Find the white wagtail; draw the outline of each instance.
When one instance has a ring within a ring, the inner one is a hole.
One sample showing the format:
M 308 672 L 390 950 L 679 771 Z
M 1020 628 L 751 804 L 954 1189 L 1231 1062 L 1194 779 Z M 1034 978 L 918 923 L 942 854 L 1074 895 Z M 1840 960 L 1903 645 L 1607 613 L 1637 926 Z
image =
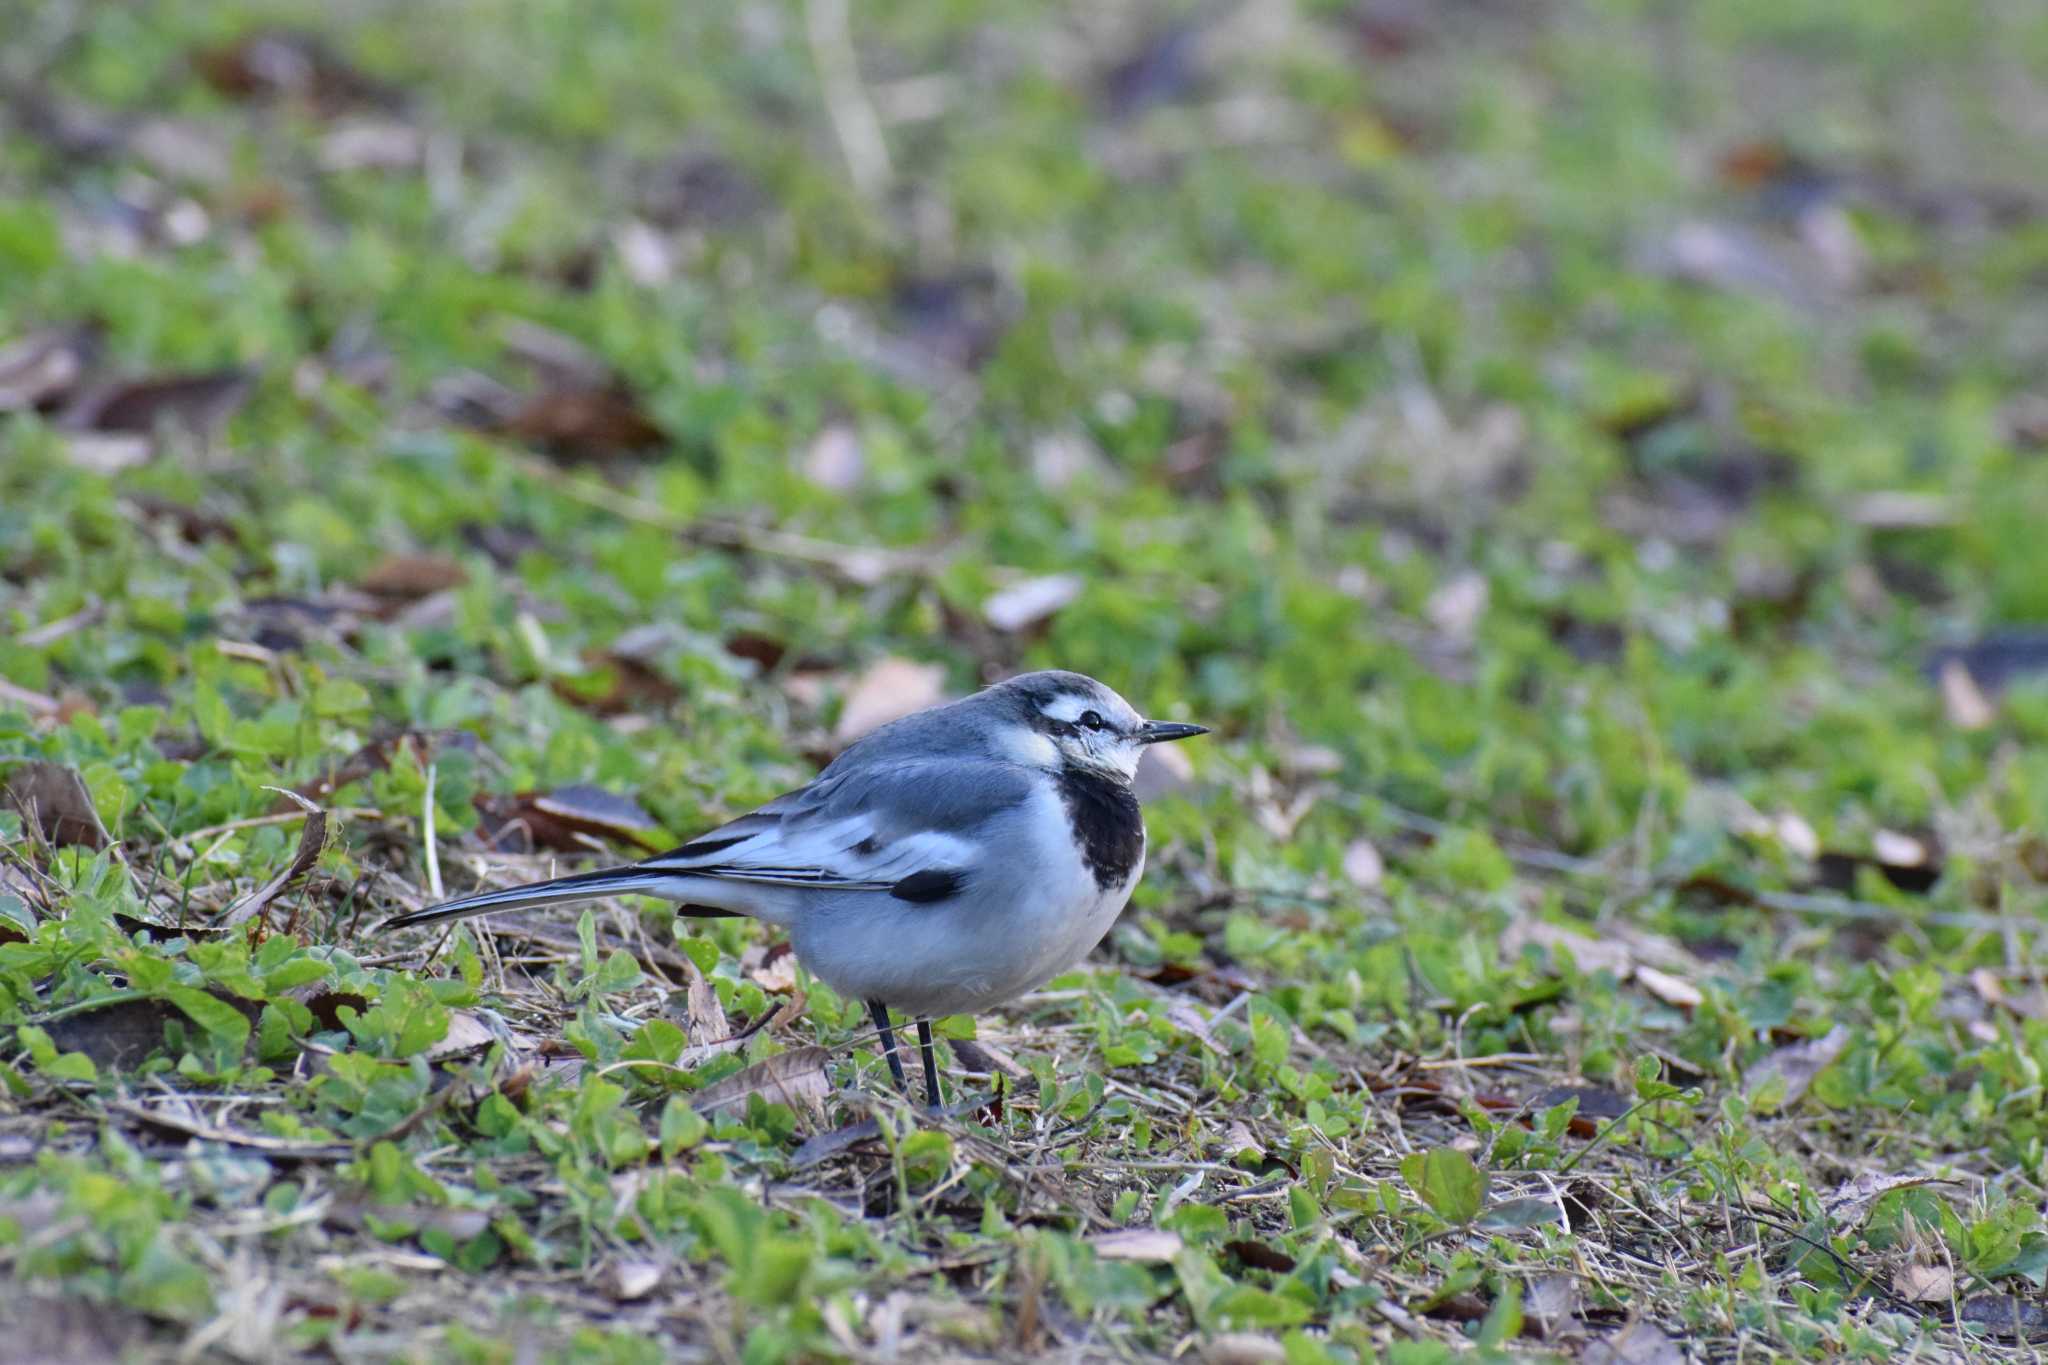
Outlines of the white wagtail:
M 786 930 L 806 968 L 844 996 L 867 1003 L 897 1086 L 907 1088 L 888 1013 L 891 1006 L 917 1017 L 928 1103 L 940 1104 L 929 1020 L 943 1015 L 975 1013 L 1032 990 L 1079 962 L 1101 940 L 1126 904 L 1143 870 L 1146 836 L 1132 781 L 1144 746 L 1207 733 L 1201 725 L 1145 720 L 1113 690 L 1084 674 L 1046 670 L 1017 677 L 956 702 L 929 708 L 878 729 L 844 750 L 814 781 L 668 852 L 627 867 L 590 872 L 473 896 L 394 917 L 383 928 L 417 926 L 500 910 L 636 893 L 680 901 L 678 914 L 696 917 L 748 916 Z

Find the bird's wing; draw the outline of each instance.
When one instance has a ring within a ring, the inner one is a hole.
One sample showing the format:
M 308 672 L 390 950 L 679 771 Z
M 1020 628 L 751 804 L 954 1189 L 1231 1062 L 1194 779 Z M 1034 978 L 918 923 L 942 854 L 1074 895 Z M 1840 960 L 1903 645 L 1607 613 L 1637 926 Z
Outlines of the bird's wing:
M 1031 792 L 1030 772 L 1004 763 L 912 761 L 857 767 L 830 774 L 671 851 L 637 864 L 643 871 L 792 886 L 891 891 L 905 899 L 933 901 L 949 893 L 987 857 L 988 843 L 974 836 L 993 819 L 1024 804 Z
M 583 901 L 611 895 L 645 894 L 683 901 L 682 914 L 712 915 L 757 912 L 754 906 L 717 904 L 699 879 L 825 890 L 882 890 L 908 902 L 934 902 L 953 896 L 983 861 L 991 848 L 987 825 L 1027 802 L 1032 790 L 1027 770 L 998 762 L 954 760 L 858 764 L 834 771 L 668 853 L 635 864 L 482 893 L 395 916 L 381 927 L 388 929 L 433 924 L 506 909 Z

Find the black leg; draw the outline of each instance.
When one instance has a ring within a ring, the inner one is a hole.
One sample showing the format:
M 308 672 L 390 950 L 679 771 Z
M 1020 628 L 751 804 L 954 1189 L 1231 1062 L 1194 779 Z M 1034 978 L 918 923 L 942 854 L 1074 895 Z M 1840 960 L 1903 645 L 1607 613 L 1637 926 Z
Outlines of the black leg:
M 934 1111 L 941 1107 L 941 1099 L 936 1070 L 936 1064 L 931 1026 L 928 1019 L 919 1019 L 918 1024 L 919 1041 L 925 1077 L 928 1107 Z
M 891 1025 L 887 1007 L 881 1001 L 871 1000 L 866 1002 L 872 1019 L 878 1029 L 890 1070 L 897 1087 L 907 1093 L 908 1089 L 906 1076 L 899 1057 L 894 1033 Z

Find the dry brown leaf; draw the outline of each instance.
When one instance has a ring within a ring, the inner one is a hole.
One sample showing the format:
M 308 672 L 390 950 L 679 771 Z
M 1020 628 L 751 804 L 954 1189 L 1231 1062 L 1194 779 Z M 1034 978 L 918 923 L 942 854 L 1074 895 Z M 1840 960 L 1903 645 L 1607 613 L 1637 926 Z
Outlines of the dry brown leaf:
M 1847 1026 L 1837 1024 L 1823 1037 L 1783 1047 L 1761 1060 L 1751 1071 L 1745 1083 L 1745 1093 L 1752 1097 L 1760 1096 L 1774 1080 L 1783 1079 L 1785 1092 L 1765 1112 L 1790 1109 L 1805 1095 L 1815 1077 L 1846 1050 L 1851 1037 Z
M 1947 1266 L 1921 1263 L 1910 1263 L 1900 1267 L 1893 1275 L 1892 1290 L 1898 1298 L 1911 1302 L 1944 1302 L 1953 1298 L 1955 1290 L 1954 1271 Z
M 945 671 L 942 665 L 918 663 L 893 656 L 876 661 L 849 685 L 833 736 L 835 746 L 843 747 L 880 726 L 936 703 L 943 698 Z
M 1590 973 L 1606 970 L 1625 980 L 1635 964 L 1628 945 L 1609 939 L 1593 937 L 1563 926 L 1540 920 L 1522 919 L 1510 924 L 1501 940 L 1503 955 L 1511 959 L 1519 956 L 1524 946 L 1537 945 L 1554 952 L 1567 952 L 1580 971 Z
M 1837 1232 L 1846 1233 L 1858 1226 L 1865 1219 L 1876 1200 L 1893 1190 L 1931 1184 L 1950 1183 L 1937 1177 L 1893 1174 L 1879 1171 L 1862 1173 L 1843 1183 L 1822 1198 L 1823 1211 L 1835 1226 Z
M 1225 1152 L 1229 1158 L 1234 1159 L 1240 1155 L 1248 1152 L 1259 1158 L 1265 1158 L 1266 1150 L 1249 1128 L 1242 1120 L 1233 1119 L 1227 1127 L 1224 1143 Z
M 1580 1357 L 1582 1365 L 1687 1365 L 1687 1357 L 1683 1349 L 1656 1326 L 1646 1321 L 1636 1321 L 1605 1337 L 1588 1345 Z
M 223 914 L 217 922 L 221 926 L 240 924 L 262 912 L 278 895 L 313 868 L 325 847 L 328 825 L 327 813 L 299 794 L 282 788 L 266 787 L 300 806 L 306 814 L 297 848 L 290 864 L 256 891 Z
M 983 605 L 983 615 L 990 625 L 1004 632 L 1021 631 L 1046 621 L 1079 596 L 1086 583 L 1079 574 L 1063 573 L 1024 580 L 1004 588 L 989 597 Z
M 428 1046 L 421 1055 L 429 1062 L 438 1062 L 482 1050 L 497 1040 L 497 1035 L 474 1013 L 464 1010 L 449 1010 L 448 1015 L 448 1028 L 442 1039 Z
M 1951 658 L 1942 663 L 1938 676 L 1939 686 L 1946 714 L 1951 723 L 1960 730 L 1975 731 L 1990 727 L 1998 717 L 1995 706 L 1985 695 L 1966 665 L 1959 659 Z
M 687 999 L 690 1038 L 693 1043 L 701 1046 L 722 1042 L 730 1036 L 731 1030 L 717 993 L 694 962 L 686 954 L 684 958 L 688 980 Z
M 395 604 L 413 602 L 444 590 L 462 586 L 468 582 L 468 573 L 459 562 L 447 556 L 428 554 L 394 554 L 387 556 L 367 572 L 357 585 L 362 591 Z
M 1652 995 L 1667 1004 L 1680 1008 L 1691 1009 L 1703 1004 L 1704 994 L 1688 981 L 1644 964 L 1637 964 L 1633 972 L 1634 980 Z
M 759 1093 L 769 1103 L 782 1103 L 799 1110 L 818 1112 L 832 1090 L 824 1069 L 831 1053 L 825 1048 L 813 1045 L 800 1047 L 756 1062 L 690 1096 L 691 1104 L 701 1112 L 708 1113 L 734 1105 L 744 1105 L 748 1098 Z
M 1101 1234 L 1091 1239 L 1090 1245 L 1101 1259 L 1156 1263 L 1171 1262 L 1183 1248 L 1182 1238 L 1175 1232 L 1152 1228 L 1130 1228 Z
M 482 831 L 500 851 L 529 851 L 539 849 L 566 851 L 603 850 L 605 840 L 629 843 L 653 852 L 657 847 L 645 835 L 659 824 L 630 797 L 587 784 L 570 784 L 545 793 L 530 791 L 507 797 L 480 793 L 473 801 L 482 817 Z
M 1540 1275 L 1527 1284 L 1523 1302 L 1525 1317 L 1533 1322 L 1539 1336 L 1547 1338 L 1555 1335 L 1575 1320 L 1580 1310 L 1582 1299 L 1577 1277 L 1567 1274 Z
M 766 991 L 773 993 L 788 993 L 796 988 L 795 956 L 788 943 L 778 943 L 769 949 L 758 966 L 749 971 L 749 979 Z
M 19 765 L 8 778 L 4 791 L 5 804 L 21 812 L 25 821 L 39 829 L 43 838 L 57 847 L 78 846 L 96 850 L 106 847 L 111 841 L 80 775 L 69 766 L 38 760 Z
M 1286 1348 L 1275 1338 L 1244 1332 L 1221 1332 L 1209 1337 L 1201 1348 L 1202 1365 L 1282 1365 L 1288 1358 Z
M 30 333 L 0 349 L 0 412 L 33 410 L 48 411 L 73 392 L 84 376 L 94 346 L 88 329 L 60 326 Z
M 1167 1017 L 1170 1022 L 1199 1041 L 1203 1046 L 1218 1056 L 1229 1056 L 1229 1050 L 1215 1038 L 1209 1022 L 1191 1002 L 1184 998 L 1175 998 L 1168 1006 Z
M 616 1302 L 626 1302 L 645 1298 L 658 1286 L 662 1277 L 662 1268 L 654 1262 L 636 1259 L 611 1261 L 600 1274 L 600 1287 Z
M 217 434 L 251 396 L 257 375 L 251 370 L 236 368 L 95 384 L 82 391 L 66 409 L 58 423 L 67 430 L 152 436 L 166 426 L 180 428 L 206 438 Z
M 503 424 L 502 432 L 563 462 L 601 461 L 651 452 L 668 444 L 667 434 L 646 414 L 622 383 L 614 382 L 599 387 L 555 387 L 528 398 Z

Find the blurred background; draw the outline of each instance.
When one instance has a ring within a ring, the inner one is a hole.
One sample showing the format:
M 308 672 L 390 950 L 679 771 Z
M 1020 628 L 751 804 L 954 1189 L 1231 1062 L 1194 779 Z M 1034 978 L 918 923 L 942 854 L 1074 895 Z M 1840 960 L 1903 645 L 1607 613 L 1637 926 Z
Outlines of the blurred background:
M 877 720 L 1032 665 L 1095 673 L 1149 711 L 1219 727 L 1146 774 L 1156 865 L 1107 953 L 1151 981 L 1244 970 L 1294 1027 L 1365 1051 L 1541 1053 L 1561 1076 L 1610 1081 L 1647 1050 L 1724 1078 L 1740 1057 L 1861 1021 L 1827 1102 L 1894 1115 L 1954 1066 L 2025 1082 L 2039 1047 L 1968 974 L 2027 967 L 2048 860 L 2048 9 L 2027 0 L 1270 0 L 1128 4 L 786 2 L 0 3 L 0 746 L 74 767 L 116 837 L 170 838 L 272 813 L 277 785 L 371 814 L 326 853 L 315 909 L 396 908 L 428 879 L 412 816 L 430 799 L 453 877 L 487 853 L 569 854 L 640 828 L 676 837 L 788 787 Z M 1056 1045 L 1113 1067 L 1180 1058 L 1155 1000 L 1098 996 Z M 1954 1109 L 1907 1140 L 1978 1153 L 2038 1204 L 2039 1126 L 2025 1104 L 2012 1128 L 1957 1136 Z M 184 879 L 257 880 L 291 861 L 291 829 L 233 830 Z M 1571 956 L 1620 931 L 1656 935 L 1669 991 Z M 712 956 L 730 1009 L 759 1011 L 736 927 Z M 1130 1009 L 1157 1025 L 1142 1047 L 1116 1034 Z M 813 995 L 819 1029 L 860 1027 Z

